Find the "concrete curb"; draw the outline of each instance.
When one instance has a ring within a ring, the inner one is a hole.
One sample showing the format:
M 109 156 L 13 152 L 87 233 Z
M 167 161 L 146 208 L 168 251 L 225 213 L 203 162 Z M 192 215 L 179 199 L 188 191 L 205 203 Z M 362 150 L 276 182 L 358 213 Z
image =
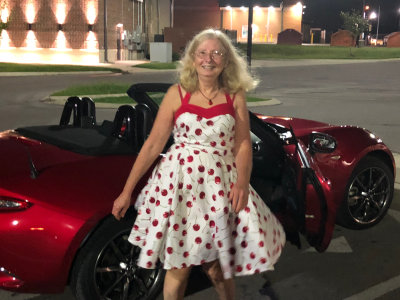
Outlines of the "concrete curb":
M 64 105 L 69 96 L 49 96 L 39 101 L 49 104 L 60 105 Z M 268 106 L 281 104 L 282 103 L 278 100 L 273 98 L 271 100 L 254 102 L 248 102 L 247 105 L 249 107 Z M 128 96 L 125 94 L 109 94 L 107 95 L 83 95 L 79 97 L 83 97 L 98 98 L 113 97 L 117 97 Z M 96 103 L 96 107 L 101 108 L 118 108 L 121 104 L 100 103 Z M 133 104 L 137 103 L 132 100 L 132 104 Z
M 39 101 L 48 104 L 63 106 L 65 106 L 64 105 L 66 101 L 70 96 L 48 96 Z M 108 108 L 113 109 L 117 108 L 123 104 L 102 103 L 96 103 L 96 107 L 99 108 Z M 94 98 L 92 97 L 102 98 L 111 96 L 112 97 L 117 97 L 128 96 L 125 94 L 111 94 L 107 95 L 83 95 L 79 97 L 87 97 Z M 131 104 L 135 104 L 137 103 L 133 101 L 133 99 Z
M 399 61 L 399 58 L 393 58 L 389 59 L 274 59 L 252 60 L 251 68 L 261 68 L 265 67 L 269 68 L 284 67 L 296 67 L 301 66 L 324 65 L 354 64 L 361 63 L 389 62 L 394 61 Z M 135 65 L 143 63 L 150 62 L 146 60 L 132 60 L 130 61 L 118 61 L 114 63 L 101 63 L 93 64 L 93 66 L 105 67 L 109 67 L 121 70 L 122 73 L 143 73 L 166 72 L 176 72 L 176 69 L 160 70 L 135 67 Z M 103 74 L 114 73 L 110 71 L 78 71 L 76 72 L 0 72 L 0 77 L 27 76 L 33 76 L 79 74 Z
M 116 72 L 106 71 L 75 71 L 73 72 L 0 72 L 0 77 L 10 77 L 31 76 L 44 76 L 65 75 L 80 75 L 85 74 L 89 75 L 104 74 L 112 74 Z M 126 72 L 121 70 L 122 73 L 128 73 Z M 118 71 L 116 74 L 120 74 Z
M 271 99 L 266 101 L 259 101 L 251 102 L 247 102 L 247 106 L 250 107 L 266 106 L 279 105 L 282 103 L 278 100 L 274 98 Z
M 366 63 L 387 62 L 400 61 L 400 58 L 391 58 L 389 59 L 272 59 L 256 60 L 252 60 L 252 67 L 257 68 L 266 67 L 268 68 L 285 67 L 312 66 L 313 65 L 330 65 L 353 64 Z

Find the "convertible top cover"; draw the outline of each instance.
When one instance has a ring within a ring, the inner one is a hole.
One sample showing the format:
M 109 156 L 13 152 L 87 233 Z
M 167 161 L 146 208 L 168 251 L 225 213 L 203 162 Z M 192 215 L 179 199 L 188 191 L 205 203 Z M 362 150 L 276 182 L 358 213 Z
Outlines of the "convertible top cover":
M 84 128 L 69 126 L 62 126 L 36 126 L 19 128 L 14 130 L 25 137 L 33 139 L 56 146 L 64 150 L 68 150 L 76 153 L 93 156 L 108 155 L 131 155 L 136 153 L 135 149 L 123 139 L 107 134 L 107 130 L 105 130 L 105 126 L 97 126 L 90 128 Z

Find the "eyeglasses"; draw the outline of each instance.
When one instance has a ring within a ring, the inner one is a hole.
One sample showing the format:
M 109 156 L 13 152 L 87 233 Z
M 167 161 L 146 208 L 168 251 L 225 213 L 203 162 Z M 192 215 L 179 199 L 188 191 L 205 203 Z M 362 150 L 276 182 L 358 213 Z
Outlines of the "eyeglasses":
M 205 59 L 210 57 L 215 61 L 219 61 L 222 59 L 223 55 L 223 54 L 221 51 L 215 50 L 209 52 L 202 50 L 204 51 L 199 51 L 195 53 L 197 57 L 201 59 Z

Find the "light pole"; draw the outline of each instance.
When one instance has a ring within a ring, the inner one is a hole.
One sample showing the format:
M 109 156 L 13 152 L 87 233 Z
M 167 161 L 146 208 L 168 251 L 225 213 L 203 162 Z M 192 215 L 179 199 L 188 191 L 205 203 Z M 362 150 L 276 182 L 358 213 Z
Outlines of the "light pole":
M 108 40 L 107 33 L 107 0 L 104 0 L 104 60 L 107 64 L 108 62 L 108 49 L 107 38 Z
M 364 20 L 366 16 L 365 7 L 365 0 L 363 0 L 363 16 Z
M 377 19 L 377 23 L 376 38 L 376 46 L 378 42 L 379 27 L 380 15 L 380 7 L 379 5 L 378 14 L 377 14 L 374 12 L 370 13 L 369 19 Z
M 252 32 L 253 14 L 253 1 L 251 0 L 249 0 L 248 7 L 249 7 L 248 14 L 248 27 L 247 46 L 247 61 L 250 68 L 251 66 L 252 48 Z
M 378 42 L 379 26 L 380 20 L 380 4 L 378 7 L 377 25 L 376 40 L 376 45 Z
M 397 30 L 400 31 L 400 9 L 399 7 L 397 13 L 398 11 L 398 22 L 397 27 L 398 25 Z
M 369 5 L 365 5 L 365 1 L 363 1 L 363 19 L 366 19 L 367 10 L 368 12 L 370 8 Z M 366 34 L 365 29 L 362 33 L 362 38 L 365 42 L 365 36 Z

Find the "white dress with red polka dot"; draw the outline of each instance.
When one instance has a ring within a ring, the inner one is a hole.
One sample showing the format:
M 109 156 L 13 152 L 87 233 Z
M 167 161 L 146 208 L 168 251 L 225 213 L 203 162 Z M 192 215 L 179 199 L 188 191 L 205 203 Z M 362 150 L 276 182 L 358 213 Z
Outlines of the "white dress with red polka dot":
M 231 96 L 226 95 L 227 102 L 206 109 L 189 103 L 190 93 L 182 97 L 182 104 L 175 115 L 175 123 L 173 131 L 174 143 L 154 169 L 150 178 L 138 197 L 135 205 L 138 210 L 138 215 L 129 238 L 131 243 L 142 248 L 137 264 L 144 268 L 154 268 L 159 259 L 165 269 L 181 268 L 201 264 L 219 259 L 225 279 L 237 275 L 248 275 L 272 269 L 280 255 L 285 241 L 285 234 L 281 225 L 251 186 L 247 207 L 237 214 L 233 212 L 228 197 L 231 185 L 236 182 L 237 174 L 232 150 L 234 145 L 235 113 Z

